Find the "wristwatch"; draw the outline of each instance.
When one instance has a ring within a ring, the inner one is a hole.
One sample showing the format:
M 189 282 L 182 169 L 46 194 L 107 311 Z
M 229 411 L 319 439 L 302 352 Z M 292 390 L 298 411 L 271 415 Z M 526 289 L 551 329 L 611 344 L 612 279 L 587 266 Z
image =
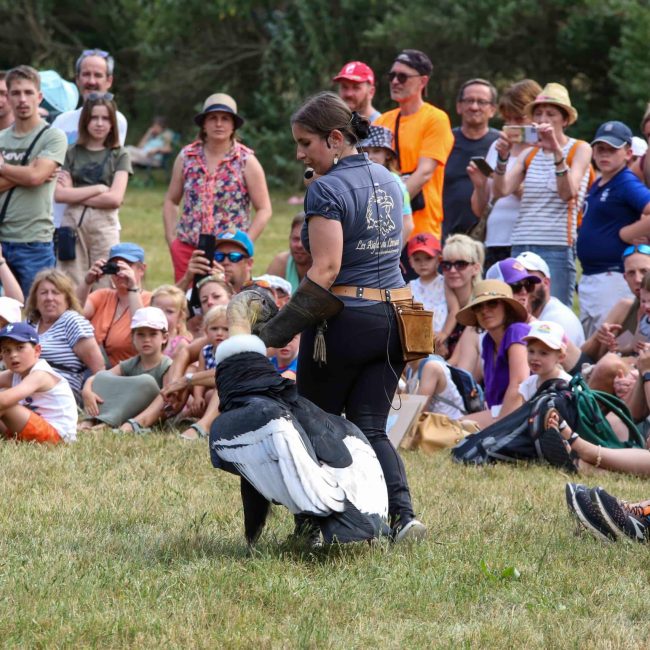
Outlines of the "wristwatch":
M 185 374 L 184 377 L 187 383 L 187 386 L 191 386 L 191 381 L 194 373 L 189 372 Z
M 642 380 L 644 384 L 649 381 L 650 381 L 650 371 L 648 372 L 644 372 L 642 376 Z

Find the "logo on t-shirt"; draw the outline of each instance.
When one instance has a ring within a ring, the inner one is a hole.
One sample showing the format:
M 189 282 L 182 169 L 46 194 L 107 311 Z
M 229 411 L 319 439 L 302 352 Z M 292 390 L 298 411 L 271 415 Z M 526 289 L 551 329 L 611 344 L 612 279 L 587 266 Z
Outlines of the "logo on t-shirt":
M 366 212 L 367 230 L 378 230 L 381 237 L 385 237 L 395 232 L 396 228 L 395 222 L 392 220 L 391 213 L 395 206 L 394 198 L 382 189 L 376 189 L 369 198 Z M 375 218 L 376 211 L 377 217 Z M 375 205 L 377 206 L 375 211 Z

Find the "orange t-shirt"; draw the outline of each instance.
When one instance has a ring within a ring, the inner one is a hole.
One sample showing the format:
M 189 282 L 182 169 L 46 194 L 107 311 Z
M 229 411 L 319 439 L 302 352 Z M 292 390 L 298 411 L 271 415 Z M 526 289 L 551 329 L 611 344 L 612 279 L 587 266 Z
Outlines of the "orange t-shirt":
M 415 114 L 401 117 L 399 127 L 399 142 L 401 169 L 402 174 L 412 173 L 417 167 L 419 158 L 426 157 L 435 160 L 438 164 L 431 178 L 422 188 L 425 204 L 424 209 L 413 212 L 414 226 L 413 234 L 430 233 L 440 238 L 443 215 L 442 198 L 445 165 L 454 143 L 449 117 L 445 112 L 425 102 Z M 373 124 L 389 128 L 394 134 L 396 121 L 400 108 L 383 113 Z
M 118 304 L 118 294 L 114 289 L 104 288 L 93 291 L 88 297 L 88 301 L 94 306 L 95 311 L 90 321 L 94 328 L 96 340 L 106 353 L 111 366 L 136 355 L 136 351 L 132 345 L 131 326 L 132 315 L 129 309 L 122 313 L 118 320 L 113 322 Z M 151 292 L 143 291 L 141 295 L 143 306 L 149 306 L 151 298 Z

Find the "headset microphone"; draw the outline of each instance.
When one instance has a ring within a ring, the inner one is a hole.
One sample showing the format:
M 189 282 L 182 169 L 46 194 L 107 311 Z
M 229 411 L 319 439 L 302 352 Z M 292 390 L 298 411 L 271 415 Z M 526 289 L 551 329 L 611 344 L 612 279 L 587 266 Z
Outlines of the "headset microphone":
M 314 177 L 315 172 L 313 168 L 307 167 L 304 173 L 304 179 L 306 180 L 310 180 Z

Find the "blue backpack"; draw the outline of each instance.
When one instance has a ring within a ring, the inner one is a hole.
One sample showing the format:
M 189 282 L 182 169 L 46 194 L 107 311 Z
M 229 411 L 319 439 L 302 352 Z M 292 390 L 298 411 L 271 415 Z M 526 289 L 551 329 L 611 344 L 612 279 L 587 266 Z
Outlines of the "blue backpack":
M 452 366 L 445 362 L 443 358 L 437 355 L 431 355 L 419 362 L 417 373 L 419 382 L 422 372 L 425 363 L 432 359 L 443 361 L 449 370 L 452 380 L 458 391 L 463 401 L 464 409 L 459 409 L 465 415 L 481 411 L 486 409 L 483 390 L 476 381 L 471 373 L 464 369 Z M 452 407 L 457 407 L 457 405 L 437 394 L 434 398 Z

